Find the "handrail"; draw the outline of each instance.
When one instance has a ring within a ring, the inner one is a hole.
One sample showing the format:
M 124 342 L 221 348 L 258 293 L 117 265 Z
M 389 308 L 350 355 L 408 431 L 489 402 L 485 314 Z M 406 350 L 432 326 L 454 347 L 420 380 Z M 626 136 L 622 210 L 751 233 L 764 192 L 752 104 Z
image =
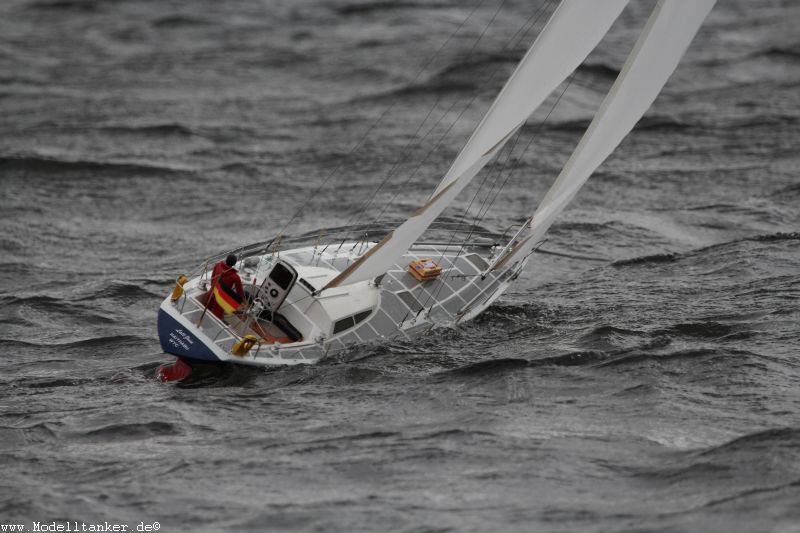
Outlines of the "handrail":
M 212 313 L 206 313 L 203 319 L 208 318 L 220 325 L 222 330 L 227 330 L 235 339 L 239 340 L 243 339 L 243 336 L 234 331 L 230 325 L 229 325 Z M 186 296 L 187 299 L 191 298 L 192 301 L 198 305 L 201 309 L 205 307 L 197 298 L 188 296 Z M 212 338 L 212 342 L 216 343 L 217 334 L 213 340 Z
M 230 253 L 241 255 L 240 259 L 267 252 L 275 242 L 274 238 L 241 246 L 206 257 L 203 261 L 204 265 L 220 260 Z M 431 225 L 430 230 L 447 230 L 449 228 L 461 228 L 461 232 L 481 235 L 502 236 L 518 224 L 511 225 L 501 234 L 488 230 L 480 230 L 473 228 L 473 224 L 446 222 L 437 222 Z M 375 226 L 364 224 L 331 229 L 325 232 L 326 237 L 331 237 L 352 234 L 355 242 L 367 239 L 370 235 L 369 229 Z M 288 244 L 305 241 L 311 241 L 319 238 L 319 229 L 295 235 L 285 235 L 281 237 L 280 244 L 284 246 Z M 373 230 L 376 238 L 383 234 L 379 230 Z M 452 230 L 458 232 L 458 229 Z

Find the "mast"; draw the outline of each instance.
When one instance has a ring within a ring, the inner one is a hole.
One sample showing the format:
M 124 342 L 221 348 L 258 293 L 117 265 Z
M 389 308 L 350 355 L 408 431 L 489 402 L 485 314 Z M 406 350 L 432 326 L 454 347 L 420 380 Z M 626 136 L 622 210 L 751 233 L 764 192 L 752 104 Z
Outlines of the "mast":
M 427 202 L 410 217 L 330 282 L 323 289 L 371 279 L 384 273 L 398 260 L 452 201 L 525 122 L 530 115 L 567 76 L 578 67 L 599 42 L 627 4 L 629 0 L 563 0 L 560 4 L 492 105 Z
M 605 98 L 586 132 L 529 222 L 529 233 L 504 256 L 493 263 L 492 270 L 525 258 L 534 249 L 554 221 L 591 175 L 613 151 L 631 130 L 651 105 L 677 66 L 716 0 L 659 0 L 613 86 Z

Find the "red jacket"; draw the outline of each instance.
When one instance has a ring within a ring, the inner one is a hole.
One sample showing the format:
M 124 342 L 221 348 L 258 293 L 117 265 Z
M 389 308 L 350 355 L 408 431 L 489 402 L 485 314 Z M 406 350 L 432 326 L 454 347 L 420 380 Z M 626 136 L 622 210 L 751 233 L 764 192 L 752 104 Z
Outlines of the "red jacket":
M 216 316 L 221 319 L 224 317 L 224 311 L 216 302 L 212 293 L 215 285 L 220 281 L 229 287 L 233 288 L 236 293 L 242 298 L 244 297 L 244 292 L 241 280 L 236 269 L 232 267 L 227 266 L 224 261 L 219 261 L 213 268 L 211 279 L 212 283 L 211 288 L 207 294 L 208 302 L 208 309 Z

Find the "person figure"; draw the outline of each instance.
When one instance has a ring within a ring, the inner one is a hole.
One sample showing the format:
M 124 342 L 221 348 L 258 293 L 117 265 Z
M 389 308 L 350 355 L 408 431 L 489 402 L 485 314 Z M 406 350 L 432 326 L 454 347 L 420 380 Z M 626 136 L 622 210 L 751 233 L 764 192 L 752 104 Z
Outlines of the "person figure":
M 235 312 L 244 301 L 245 294 L 241 280 L 237 271 L 234 267 L 237 261 L 237 257 L 233 254 L 229 254 L 224 261 L 220 261 L 214 265 L 211 278 L 211 288 L 208 294 L 208 309 L 221 320 L 227 312 L 229 314 Z

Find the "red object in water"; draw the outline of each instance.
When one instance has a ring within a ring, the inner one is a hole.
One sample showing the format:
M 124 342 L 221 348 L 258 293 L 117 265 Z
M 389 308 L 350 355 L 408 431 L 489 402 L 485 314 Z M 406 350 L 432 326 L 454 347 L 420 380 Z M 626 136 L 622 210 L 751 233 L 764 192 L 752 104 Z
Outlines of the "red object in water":
M 159 366 L 156 373 L 157 379 L 163 382 L 179 381 L 184 379 L 190 375 L 192 371 L 192 367 L 181 358 L 177 358 L 175 362 L 171 364 L 163 364 Z

